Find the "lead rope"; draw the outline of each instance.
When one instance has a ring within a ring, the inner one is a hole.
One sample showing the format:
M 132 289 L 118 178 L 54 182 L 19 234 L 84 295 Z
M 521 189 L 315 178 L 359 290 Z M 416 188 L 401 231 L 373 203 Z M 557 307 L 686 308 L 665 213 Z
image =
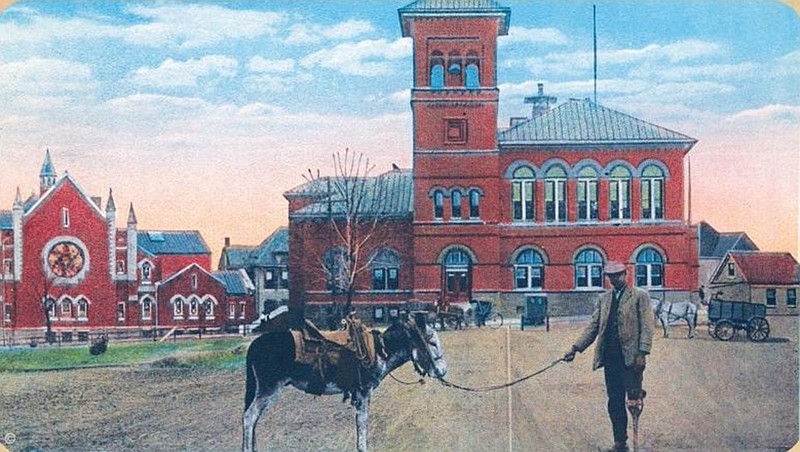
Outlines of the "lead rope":
M 443 378 L 439 378 L 439 380 L 444 386 L 471 392 L 486 392 L 506 388 L 522 382 L 534 377 L 552 368 L 565 359 L 562 358 L 555 361 L 543 368 L 526 376 L 517 379 L 508 383 L 474 388 L 459 385 L 448 381 Z

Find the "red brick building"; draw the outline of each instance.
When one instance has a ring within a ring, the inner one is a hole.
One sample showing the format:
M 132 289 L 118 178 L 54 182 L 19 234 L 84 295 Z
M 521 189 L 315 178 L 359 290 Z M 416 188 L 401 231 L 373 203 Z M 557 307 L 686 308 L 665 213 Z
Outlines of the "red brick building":
M 255 313 L 252 304 L 252 285 L 244 272 L 237 273 L 238 283 L 230 275 L 210 274 L 210 251 L 198 231 L 139 231 L 133 205 L 128 209 L 125 227 L 117 228 L 117 209 L 111 191 L 103 209 L 100 198 L 88 196 L 71 175 L 57 176 L 48 150 L 40 174 L 40 191 L 23 201 L 19 189 L 11 211 L 0 211 L 0 256 L 2 263 L 0 298 L 3 308 L 2 326 L 3 340 L 20 341 L 30 337 L 44 337 L 48 321 L 56 341 L 88 340 L 89 334 L 102 332 L 131 337 L 177 329 L 221 329 L 251 320 Z M 180 284 L 186 278 L 190 279 L 188 284 Z
M 402 35 L 413 39 L 413 84 L 411 91 L 413 138 L 412 209 L 398 223 L 390 223 L 392 241 L 386 245 L 395 251 L 398 281 L 395 291 L 376 290 L 365 277 L 359 299 L 365 309 L 400 300 L 416 305 L 444 301 L 491 300 L 510 315 L 531 295 L 547 296 L 552 315 L 585 314 L 604 287 L 602 264 L 610 259 L 628 263 L 632 283 L 670 299 L 687 299 L 697 288 L 698 275 L 696 231 L 684 221 L 684 157 L 697 140 L 586 100 L 570 100 L 551 109 L 556 99 L 540 93 L 525 100 L 535 107 L 530 118 L 513 118 L 510 128 L 498 129 L 497 37 L 509 33 L 510 10 L 490 0 L 419 0 L 398 10 Z M 332 243 L 326 238 L 324 214 L 328 196 L 322 184 L 307 184 L 287 193 L 290 204 L 290 255 L 293 279 L 291 301 L 294 305 L 321 308 L 331 300 L 331 291 L 302 282 L 305 277 L 294 266 L 309 266 L 308 249 L 321 256 Z

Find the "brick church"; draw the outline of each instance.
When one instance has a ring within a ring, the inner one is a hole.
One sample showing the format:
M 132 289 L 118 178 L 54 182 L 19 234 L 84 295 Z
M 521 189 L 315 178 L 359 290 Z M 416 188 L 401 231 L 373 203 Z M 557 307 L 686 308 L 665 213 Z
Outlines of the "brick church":
M 44 337 L 49 328 L 51 341 L 83 341 L 100 332 L 117 337 L 135 337 L 160 335 L 170 331 L 225 330 L 252 321 L 256 314 L 251 281 L 243 271 L 210 272 L 211 252 L 198 231 L 139 231 L 133 204 L 129 206 L 125 223 L 118 227 L 116 203 L 110 190 L 104 208 L 100 197 L 90 197 L 70 174 L 57 175 L 48 149 L 41 169 L 39 192 L 24 200 L 18 190 L 11 210 L 0 210 L 0 277 L 0 300 L 3 309 L 2 326 L 4 343 Z
M 497 37 L 508 34 L 511 10 L 491 0 L 418 0 L 398 10 L 402 35 L 413 39 L 413 83 L 410 94 L 413 117 L 413 170 L 396 169 L 365 180 L 371 186 L 362 216 L 381 218 L 384 238 L 367 243 L 362 251 L 367 269 L 357 281 L 353 301 L 364 317 L 378 322 L 404 309 L 420 309 L 436 302 L 456 302 L 477 299 L 491 300 L 507 315 L 513 315 L 531 294 L 547 298 L 552 316 L 586 314 L 604 287 L 603 264 L 611 259 L 627 263 L 631 282 L 659 298 L 686 299 L 698 288 L 697 231 L 684 221 L 684 158 L 696 139 L 586 100 L 572 100 L 559 104 L 541 88 L 525 101 L 533 105 L 531 117 L 511 118 L 510 128 L 498 128 Z M 336 221 L 335 198 L 322 179 L 304 184 L 284 193 L 289 203 L 291 308 L 313 318 L 342 300 L 330 283 L 332 272 L 319 263 L 337 252 L 337 240 L 331 240 L 332 221 Z

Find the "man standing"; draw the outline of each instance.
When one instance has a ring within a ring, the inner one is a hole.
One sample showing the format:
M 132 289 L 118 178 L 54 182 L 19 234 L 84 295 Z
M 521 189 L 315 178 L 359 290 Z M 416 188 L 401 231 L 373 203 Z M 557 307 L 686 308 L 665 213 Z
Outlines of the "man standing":
M 591 320 L 580 337 L 564 356 L 565 362 L 572 362 L 576 352 L 582 352 L 597 339 L 593 367 L 593 371 L 603 366 L 608 400 L 607 407 L 611 422 L 614 439 L 614 447 L 608 452 L 628 452 L 627 433 L 626 392 L 629 405 L 640 411 L 646 393 L 642 388 L 642 381 L 647 355 L 651 349 L 654 324 L 654 315 L 649 295 L 644 291 L 628 286 L 626 279 L 626 266 L 619 262 L 607 262 L 604 271 L 612 286 L 599 300 L 594 309 Z

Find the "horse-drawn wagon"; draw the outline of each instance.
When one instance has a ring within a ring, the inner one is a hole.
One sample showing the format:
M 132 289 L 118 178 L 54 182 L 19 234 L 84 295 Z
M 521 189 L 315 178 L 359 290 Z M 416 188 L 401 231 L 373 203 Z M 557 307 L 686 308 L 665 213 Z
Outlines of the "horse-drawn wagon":
M 770 331 L 770 327 L 766 318 L 766 308 L 764 304 L 739 301 L 730 301 L 712 297 L 708 306 L 708 325 L 710 335 L 718 340 L 727 341 L 732 339 L 739 330 L 745 330 L 749 339 L 756 342 L 761 342 L 768 338 Z
M 474 300 L 472 302 L 456 303 L 451 303 L 444 305 L 437 305 L 435 316 L 433 320 L 441 330 L 448 329 L 464 329 L 471 325 L 479 326 L 489 326 L 493 328 L 497 328 L 503 325 L 503 316 L 494 308 L 494 304 L 490 301 Z

